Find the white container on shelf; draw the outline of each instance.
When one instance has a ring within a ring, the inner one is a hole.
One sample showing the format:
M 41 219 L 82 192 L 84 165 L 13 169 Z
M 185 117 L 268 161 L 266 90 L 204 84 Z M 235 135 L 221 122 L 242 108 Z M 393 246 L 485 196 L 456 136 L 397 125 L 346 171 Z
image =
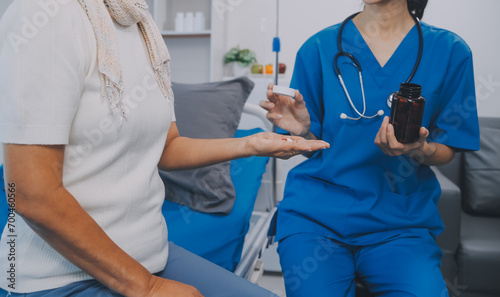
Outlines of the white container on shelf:
M 161 33 L 168 44 L 168 47 L 173 60 L 178 61 L 172 64 L 172 79 L 180 83 L 202 83 L 210 81 L 220 74 L 215 71 L 221 71 L 219 67 L 214 67 L 215 64 L 222 64 L 223 55 L 217 55 L 217 60 L 215 60 L 215 45 L 217 41 L 223 42 L 223 34 L 218 33 L 214 35 L 212 31 L 208 31 L 213 27 L 212 23 L 218 18 L 212 16 L 216 10 L 217 0 L 146 0 L 151 6 L 151 12 L 156 23 L 163 25 Z M 183 12 L 185 19 L 187 11 L 193 13 L 193 21 L 196 12 L 203 12 L 205 19 L 205 31 L 199 31 L 187 32 L 183 22 L 183 32 L 178 32 L 175 27 L 176 16 L 178 12 Z M 217 32 L 224 32 L 222 26 L 224 22 L 216 23 L 220 28 Z M 1 3 L 6 0 L 0 0 Z
M 201 32 L 206 30 L 205 22 L 206 23 L 205 17 L 203 13 L 204 12 L 196 12 L 194 19 L 194 31 Z
M 194 16 L 193 12 L 187 12 L 185 16 L 184 23 L 184 31 L 187 32 L 193 32 L 194 30 Z
M 175 31 L 178 32 L 184 32 L 185 30 L 185 17 L 183 12 L 179 12 L 176 14 L 175 23 Z

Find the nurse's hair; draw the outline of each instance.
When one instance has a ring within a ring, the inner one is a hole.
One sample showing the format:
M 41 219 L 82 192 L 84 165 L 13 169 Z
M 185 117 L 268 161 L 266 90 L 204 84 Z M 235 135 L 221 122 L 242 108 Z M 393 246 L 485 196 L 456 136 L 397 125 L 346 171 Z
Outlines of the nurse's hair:
M 407 3 L 409 11 L 419 19 L 422 19 L 423 17 L 424 11 L 426 7 L 428 0 L 407 0 Z

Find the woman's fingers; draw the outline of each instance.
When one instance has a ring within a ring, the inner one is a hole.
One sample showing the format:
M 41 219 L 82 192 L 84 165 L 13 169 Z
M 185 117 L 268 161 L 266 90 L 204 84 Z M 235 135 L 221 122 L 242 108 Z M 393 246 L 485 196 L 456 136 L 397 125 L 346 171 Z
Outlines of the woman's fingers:
M 389 117 L 385 117 L 377 134 L 375 139 L 375 143 L 383 152 L 384 153 L 388 155 L 392 155 L 388 147 L 387 140 L 387 126 L 389 121 Z
M 297 142 L 292 144 L 292 148 L 298 151 L 304 152 L 321 150 L 322 149 L 326 149 L 330 147 L 330 144 L 326 142 L 319 140 L 305 140 L 303 141 Z
M 283 158 L 289 158 L 295 155 L 318 150 L 330 148 L 330 144 L 324 141 L 320 140 L 307 140 L 301 137 L 297 136 L 287 136 L 269 132 L 265 132 L 261 134 L 263 138 L 272 143 L 272 151 L 275 151 L 271 155 L 276 157 Z
M 283 115 L 282 115 L 278 113 L 272 113 L 270 112 L 266 114 L 266 118 L 271 121 L 274 121 L 279 120 L 283 118 Z
M 307 140 L 301 137 L 297 136 L 283 136 L 282 140 L 286 142 L 285 146 L 288 146 L 288 149 L 293 151 L 297 153 L 301 153 L 320 150 L 329 148 L 330 144 L 324 141 L 320 140 Z
M 274 86 L 271 82 L 268 87 L 267 94 L 267 100 L 262 100 L 258 105 L 268 113 L 266 117 L 274 124 L 283 129 L 295 135 L 306 135 L 310 128 L 310 117 L 306 107 L 306 104 L 303 97 L 298 90 L 295 93 L 295 99 L 288 96 L 278 95 L 273 93 L 272 88 Z M 279 124 L 275 121 L 280 120 Z
M 379 131 L 380 135 L 380 141 L 383 146 L 387 146 L 388 145 L 387 136 L 387 132 L 389 121 L 389 117 L 385 116 Z
M 271 102 L 275 102 L 277 101 L 277 97 L 275 95 L 272 90 L 267 90 L 266 95 L 267 99 Z
M 297 90 L 296 89 L 294 97 L 295 101 L 295 106 L 300 106 L 305 104 L 304 98 L 303 97 L 301 93 Z
M 385 116 L 375 140 L 375 144 L 386 154 L 390 156 L 397 156 L 403 154 L 407 148 L 404 144 L 400 143 L 395 136 L 394 130 L 394 126 L 389 123 L 389 117 Z
M 420 136 L 418 143 L 419 142 L 423 145 L 426 141 L 430 133 L 429 130 L 424 127 L 421 127 L 419 132 L 419 136 Z
M 381 132 L 380 131 L 377 135 L 375 142 L 375 143 L 383 153 L 387 155 L 392 156 L 392 154 L 385 144 L 382 144 L 382 143 L 380 139 Z
M 406 144 L 403 153 L 408 154 L 414 154 L 418 154 L 423 149 L 426 144 L 427 137 L 429 136 L 429 132 L 426 128 L 422 127 L 421 128 L 419 132 L 419 139 L 416 143 Z
M 296 144 L 295 144 L 291 147 L 296 151 L 300 151 L 301 153 L 315 151 L 323 149 L 326 149 L 330 147 L 329 143 L 323 142 L 325 141 L 315 140 L 307 140 L 304 142 L 300 142 Z
M 267 100 L 268 100 L 274 103 L 278 102 L 281 99 L 277 96 L 279 95 L 274 94 L 273 90 L 274 84 L 272 83 L 270 83 L 268 87 L 267 85 L 267 90 L 266 94 L 267 96 Z
M 275 107 L 275 104 L 269 101 L 265 100 L 262 100 L 259 102 L 259 106 L 263 108 L 265 110 L 269 112 Z
M 429 132 L 426 128 L 422 127 L 419 132 L 420 136 L 419 140 L 417 142 L 406 144 L 400 143 L 397 139 L 395 135 L 394 126 L 388 122 L 388 117 L 386 117 L 383 122 L 379 131 L 375 139 L 375 144 L 386 154 L 390 156 L 399 156 L 405 154 L 409 154 L 417 150 L 419 150 L 425 145 Z
M 394 127 L 392 124 L 388 124 L 387 127 L 387 131 L 386 135 L 388 147 L 392 150 L 397 152 L 395 153 L 399 153 L 399 151 L 403 151 L 405 149 L 405 145 L 399 142 L 395 136 Z
M 195 287 L 175 281 L 161 278 L 153 276 L 154 283 L 149 292 L 145 297 L 174 297 L 172 296 L 181 297 L 204 297 Z

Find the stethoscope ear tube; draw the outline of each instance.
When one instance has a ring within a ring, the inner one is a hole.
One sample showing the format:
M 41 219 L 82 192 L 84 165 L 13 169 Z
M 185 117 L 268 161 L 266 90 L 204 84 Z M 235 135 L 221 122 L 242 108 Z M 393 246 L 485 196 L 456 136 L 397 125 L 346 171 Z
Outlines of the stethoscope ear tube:
M 416 63 L 410 75 L 406 81 L 405 83 L 411 83 L 411 81 L 415 75 L 419 67 L 423 53 L 424 42 L 422 28 L 420 22 L 420 21 L 416 16 L 411 13 L 410 14 L 414 20 L 418 31 L 419 39 L 419 49 Z
M 338 66 L 338 59 L 343 56 L 349 58 L 353 63 L 360 73 L 361 72 L 362 72 L 361 64 L 359 62 L 352 54 L 342 51 L 336 54 L 334 58 L 334 65 L 335 71 L 337 76 L 341 76 L 342 74 Z

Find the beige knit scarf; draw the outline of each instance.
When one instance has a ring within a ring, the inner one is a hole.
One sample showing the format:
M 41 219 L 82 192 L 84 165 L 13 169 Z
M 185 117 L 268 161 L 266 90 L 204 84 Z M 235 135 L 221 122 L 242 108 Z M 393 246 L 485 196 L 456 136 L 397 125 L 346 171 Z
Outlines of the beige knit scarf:
M 95 33 L 97 44 L 98 59 L 99 71 L 103 78 L 102 95 L 108 98 L 113 110 L 119 109 L 123 117 L 126 117 L 126 109 L 122 101 L 123 85 L 123 77 L 120 63 L 118 43 L 113 23 L 113 19 L 121 25 L 126 26 L 138 25 L 146 42 L 152 66 L 161 90 L 165 97 L 169 100 L 173 100 L 173 93 L 171 88 L 170 73 L 170 56 L 165 43 L 151 15 L 148 11 L 148 7 L 144 0 L 78 0 L 87 14 Z

